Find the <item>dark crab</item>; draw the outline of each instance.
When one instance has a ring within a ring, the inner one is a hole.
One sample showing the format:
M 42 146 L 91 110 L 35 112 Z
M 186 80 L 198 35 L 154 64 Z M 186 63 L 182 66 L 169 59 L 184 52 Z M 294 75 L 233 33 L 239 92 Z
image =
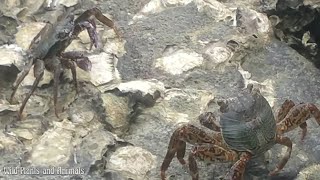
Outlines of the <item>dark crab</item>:
M 284 137 L 283 133 L 287 132 L 299 126 L 303 129 L 302 140 L 305 136 L 306 132 L 306 121 L 312 114 L 320 126 L 320 111 L 314 104 L 308 103 L 303 103 L 296 105 L 291 101 L 287 100 L 282 106 L 278 113 L 277 120 L 275 120 L 270 105 L 258 90 L 252 90 L 251 84 L 246 90 L 239 94 L 239 96 L 224 103 L 220 102 L 220 110 L 222 114 L 220 117 L 220 126 L 216 121 L 214 114 L 210 112 L 205 112 L 199 116 L 200 123 L 213 131 L 209 132 L 190 124 L 185 125 L 175 130 L 170 140 L 167 153 L 161 166 L 161 179 L 165 180 L 165 172 L 168 168 L 175 154 L 178 160 L 182 165 L 186 166 L 187 164 L 184 159 L 186 147 L 186 142 L 196 145 L 188 156 L 188 166 L 193 180 L 199 179 L 198 167 L 195 158 L 202 160 L 213 162 L 235 162 L 224 179 L 237 180 L 243 179 L 243 176 L 247 162 L 254 157 L 259 156 L 268 150 L 275 144 L 279 144 L 287 146 L 287 151 L 276 167 L 269 175 L 275 175 L 282 169 L 290 158 L 292 147 L 292 142 L 288 137 Z
M 113 28 L 118 37 L 120 37 L 113 22 L 105 16 L 102 13 L 98 8 L 94 8 L 87 10 L 81 14 L 78 18 L 74 19 L 74 15 L 72 13 L 75 8 L 71 7 L 65 8 L 65 12 L 60 16 L 58 17 L 56 22 L 52 24 L 47 24 L 34 38 L 28 50 L 28 59 L 29 61 L 23 70 L 19 74 L 13 86 L 13 91 L 9 101 L 12 103 L 18 87 L 30 70 L 33 64 L 34 66 L 34 72 L 35 80 L 29 93 L 28 93 L 23 101 L 18 113 L 18 117 L 20 120 L 23 111 L 28 100 L 35 90 L 44 74 L 44 68 L 54 73 L 54 102 L 55 114 L 59 119 L 57 105 L 58 87 L 60 74 L 62 73 L 63 69 L 71 69 L 74 83 L 78 94 L 78 85 L 76 75 L 76 65 L 80 68 L 86 71 L 91 70 L 91 62 L 84 54 L 84 52 L 76 51 L 64 52 L 74 39 L 76 39 L 80 32 L 86 29 L 89 35 L 91 42 L 91 48 L 93 44 L 96 48 L 98 45 L 98 36 L 96 30 L 96 24 L 94 20 L 94 17 L 104 24 L 111 28 Z

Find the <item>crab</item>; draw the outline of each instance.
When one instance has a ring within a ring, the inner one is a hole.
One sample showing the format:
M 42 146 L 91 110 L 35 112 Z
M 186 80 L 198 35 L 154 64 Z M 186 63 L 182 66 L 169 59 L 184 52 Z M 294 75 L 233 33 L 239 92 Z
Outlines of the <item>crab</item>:
M 296 105 L 290 100 L 286 100 L 281 107 L 277 114 L 277 118 L 275 120 L 271 107 L 265 98 L 260 94 L 259 90 L 251 88 L 254 86 L 250 85 L 241 93 L 235 98 L 230 99 L 230 102 L 219 101 L 221 115 L 219 124 L 213 112 L 205 112 L 199 115 L 198 119 L 205 128 L 200 128 L 191 124 L 186 124 L 176 129 L 173 133 L 171 137 L 166 155 L 161 166 L 161 179 L 165 180 L 165 173 L 175 155 L 180 163 L 185 167 L 189 167 L 189 172 L 193 180 L 199 180 L 199 174 L 196 159 L 212 162 L 235 162 L 225 177 L 225 179 L 232 180 L 242 180 L 246 165 L 251 159 L 259 156 L 271 148 L 276 144 L 280 144 L 288 147 L 286 152 L 274 170 L 269 173 L 270 176 L 274 175 L 281 171 L 291 156 L 292 146 L 292 142 L 289 138 L 284 136 L 283 134 L 294 129 L 299 126 L 303 130 L 301 138 L 303 140 L 306 134 L 306 122 L 312 114 L 320 126 L 320 111 L 313 103 L 301 103 Z M 188 157 L 188 164 L 184 159 L 186 148 L 186 142 L 195 145 Z
M 44 69 L 54 73 L 54 98 L 53 96 L 55 113 L 56 117 L 59 118 L 57 105 L 58 87 L 60 74 L 62 73 L 63 69 L 71 69 L 73 79 L 77 93 L 79 92 L 76 71 L 76 66 L 86 71 L 90 71 L 92 65 L 89 59 L 84 54 L 84 52 L 76 51 L 64 52 L 74 39 L 76 39 L 80 32 L 86 29 L 89 35 L 91 41 L 90 50 L 93 44 L 97 49 L 98 45 L 98 35 L 96 31 L 96 24 L 94 20 L 94 16 L 96 18 L 105 25 L 113 29 L 118 37 L 120 38 L 119 33 L 114 24 L 113 21 L 104 16 L 98 8 L 94 8 L 87 10 L 75 19 L 72 13 L 75 9 L 75 7 L 65 8 L 64 13 L 58 17 L 56 22 L 52 24 L 47 23 L 39 33 L 35 36 L 30 45 L 27 53 L 28 55 L 28 62 L 22 71 L 18 74 L 17 78 L 12 87 L 13 90 L 9 102 L 13 103 L 15 94 L 20 84 L 28 74 L 33 64 L 34 66 L 34 72 L 35 80 L 30 91 L 23 100 L 18 113 L 18 119 L 20 119 L 26 104 L 28 100 L 34 92 L 37 86 L 42 78 L 44 73 Z

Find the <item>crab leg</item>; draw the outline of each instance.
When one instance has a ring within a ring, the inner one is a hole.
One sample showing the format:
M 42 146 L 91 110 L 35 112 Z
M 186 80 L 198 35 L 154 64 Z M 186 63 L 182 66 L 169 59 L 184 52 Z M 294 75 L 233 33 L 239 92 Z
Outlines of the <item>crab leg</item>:
M 76 67 L 73 61 L 72 61 L 68 59 L 60 58 L 62 64 L 64 68 L 71 69 L 73 80 L 76 90 L 77 95 L 79 92 L 77 77 L 76 71 Z
M 54 72 L 54 102 L 55 114 L 58 119 L 60 119 L 58 114 L 57 103 L 58 92 L 60 73 L 61 75 L 62 69 L 61 64 L 59 64 L 55 67 Z
M 23 101 L 18 113 L 18 119 L 21 120 L 21 116 L 26 104 L 28 100 L 31 96 L 32 94 L 35 90 L 40 81 L 43 76 L 44 72 L 44 62 L 41 60 L 37 60 L 34 67 L 34 75 L 36 79 L 35 80 L 32 86 L 32 88 L 30 92 L 27 95 Z M 21 79 L 23 79 L 26 75 L 22 78 Z M 22 80 L 19 82 L 21 83 Z
M 115 24 L 114 26 L 114 22 L 102 14 L 102 12 L 97 8 L 93 8 L 86 11 L 82 14 L 75 20 L 75 24 L 77 25 L 81 22 L 83 21 L 87 21 L 91 22 L 91 19 L 93 22 L 93 17 L 95 17 L 101 22 L 114 30 L 117 36 L 120 37 L 119 31 L 117 30 Z M 81 29 L 81 27 L 76 25 L 74 34 L 77 35 L 80 33 Z M 95 27 L 95 23 L 90 23 L 94 25 Z
M 92 64 L 88 57 L 84 56 L 84 52 L 80 51 L 72 51 L 70 52 L 66 52 L 61 54 L 62 59 L 63 58 L 70 59 L 76 63 L 78 67 L 84 70 L 85 71 L 90 71 L 92 67 Z
M 91 42 L 90 49 L 91 51 L 92 45 L 94 45 L 96 49 L 98 46 L 98 34 L 97 34 L 95 25 L 92 25 L 94 24 L 88 21 L 82 21 L 84 22 L 80 22 L 76 25 L 79 26 L 81 28 L 81 32 L 84 28 L 86 28 L 89 35 Z M 90 21 L 94 22 L 93 20 Z
M 176 153 L 177 153 L 177 158 L 180 163 L 184 166 L 187 164 L 183 158 L 184 158 L 186 146 L 186 142 L 190 143 L 191 144 L 200 144 L 204 143 L 213 144 L 219 146 L 223 146 L 222 143 L 222 138 L 220 134 L 221 133 L 210 134 L 210 135 L 206 133 L 206 132 L 195 126 L 189 124 L 181 127 L 174 131 L 174 132 L 171 137 L 168 148 L 167 153 L 161 166 L 161 179 L 164 180 L 165 178 L 165 172 L 168 168 L 172 160 Z
M 191 175 L 193 180 L 198 180 L 199 178 L 198 168 L 196 163 L 195 158 L 208 162 L 233 162 L 237 161 L 238 157 L 237 153 L 231 150 L 226 149 L 216 145 L 210 144 L 204 144 L 199 146 L 195 146 L 192 151 L 189 155 L 188 162 L 189 160 L 189 167 Z M 233 177 L 232 180 L 236 180 L 238 179 Z M 241 173 L 239 177 L 242 177 Z M 242 175 L 244 171 L 245 170 L 243 170 Z
M 77 79 L 75 62 L 78 66 L 79 67 L 84 70 L 87 71 L 91 70 L 92 65 L 90 60 L 82 54 L 84 53 L 80 51 L 70 51 L 72 52 L 68 52 L 62 53 L 60 59 L 64 67 L 68 69 L 71 69 L 72 74 L 74 83 L 75 84 L 76 92 L 79 93 L 78 83 Z
M 299 104 L 292 107 L 283 119 L 277 123 L 277 132 L 278 134 L 282 134 L 290 131 L 294 129 L 299 126 L 301 127 L 303 131 L 302 133 L 301 140 L 303 140 L 306 134 L 307 130 L 307 126 L 306 122 L 310 117 L 310 115 L 314 115 L 313 116 L 319 125 L 320 125 L 320 111 L 314 104 L 310 103 L 302 103 L 304 104 Z
M 25 77 L 26 77 L 30 70 L 33 64 L 33 60 L 29 59 L 29 62 L 28 63 L 23 70 L 19 73 L 17 78 L 13 85 L 12 90 L 13 88 L 13 91 L 10 97 L 10 98 L 9 102 L 12 103 L 13 101 L 13 99 L 18 88 L 18 87 L 21 83 Z
M 281 120 L 283 120 L 286 116 L 292 107 L 293 108 L 295 106 L 294 102 L 291 100 L 287 100 L 289 99 L 285 100 L 285 102 L 283 103 L 278 111 L 276 118 L 276 122 L 281 122 Z
M 284 166 L 285 166 L 291 155 L 292 147 L 292 140 L 291 142 L 290 138 L 281 136 L 279 135 L 277 135 L 276 138 L 276 143 L 286 146 L 287 146 L 287 150 L 284 156 L 273 171 L 268 174 L 271 175 L 271 176 L 276 174 L 281 170 L 282 170 Z
M 242 180 L 245 171 L 246 165 L 251 158 L 251 154 L 247 152 L 245 152 L 240 155 L 240 159 L 232 166 L 230 170 L 225 177 L 225 179 L 232 180 Z
M 44 37 L 41 36 L 43 36 L 51 29 L 53 25 L 48 23 L 47 23 L 41 30 L 33 39 L 30 44 L 28 49 L 30 50 L 34 48 L 37 44 L 38 46 L 39 41 Z

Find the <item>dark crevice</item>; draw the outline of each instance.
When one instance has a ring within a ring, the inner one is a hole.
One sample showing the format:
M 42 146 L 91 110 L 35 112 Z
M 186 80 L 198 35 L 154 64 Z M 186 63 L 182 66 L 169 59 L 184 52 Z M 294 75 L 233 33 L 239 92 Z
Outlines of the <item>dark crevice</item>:
M 299 1 L 293 1 L 296 3 L 292 4 L 284 3 L 287 1 L 278 1 L 277 5 L 276 10 L 273 10 L 265 12 L 269 17 L 274 15 L 279 17 L 280 21 L 274 28 L 277 33 L 280 29 L 281 33 L 283 33 L 281 37 L 275 33 L 275 36 L 280 40 L 285 42 L 299 53 L 309 60 L 318 68 L 320 68 L 320 30 L 320 14 L 318 10 L 313 8 L 310 6 L 305 6 Z M 304 35 L 308 30 L 310 33 L 310 38 L 307 42 L 307 45 L 303 44 L 302 40 Z

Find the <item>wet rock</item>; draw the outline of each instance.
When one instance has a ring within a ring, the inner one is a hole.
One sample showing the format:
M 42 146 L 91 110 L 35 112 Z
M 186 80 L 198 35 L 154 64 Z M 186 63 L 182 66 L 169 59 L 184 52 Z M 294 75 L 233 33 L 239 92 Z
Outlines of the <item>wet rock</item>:
M 202 64 L 203 60 L 203 58 L 198 54 L 189 50 L 185 49 L 181 49 L 171 54 L 156 60 L 157 61 L 155 67 L 159 68 L 165 71 L 166 72 L 174 75 L 181 74 L 187 71 L 196 67 L 198 67 Z
M 146 179 L 147 175 L 149 174 L 150 170 L 154 168 L 156 160 L 156 157 L 152 154 L 146 150 L 139 147 L 127 146 L 129 147 L 124 147 L 117 149 L 110 157 L 108 165 L 107 163 L 107 168 L 113 170 L 121 172 L 126 178 L 136 179 L 139 180 Z
M 61 122 L 56 122 L 55 126 L 47 131 L 40 137 L 39 142 L 34 144 L 31 151 L 27 161 L 34 166 L 40 166 L 44 167 L 53 166 L 57 167 L 60 166 L 67 166 L 68 162 L 72 160 L 73 145 L 72 142 L 73 131 L 75 130 L 72 124 L 67 121 Z

